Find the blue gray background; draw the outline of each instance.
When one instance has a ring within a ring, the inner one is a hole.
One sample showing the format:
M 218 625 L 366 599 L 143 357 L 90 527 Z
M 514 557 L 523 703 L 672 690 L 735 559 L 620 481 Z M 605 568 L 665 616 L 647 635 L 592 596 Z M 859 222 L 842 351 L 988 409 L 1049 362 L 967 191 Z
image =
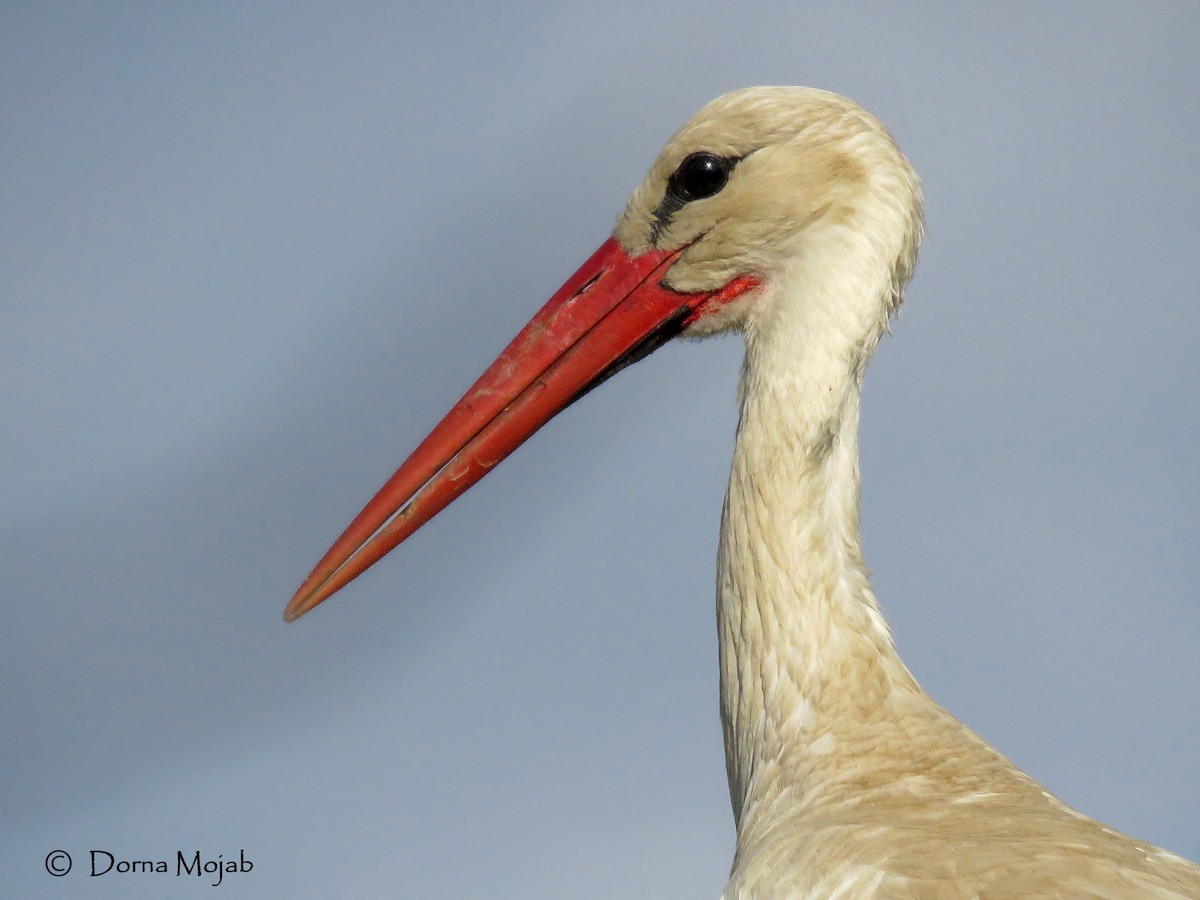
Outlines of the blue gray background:
M 929 235 L 905 309 L 868 375 L 863 428 L 865 549 L 903 657 L 933 695 L 1068 802 L 1129 832 L 1200 858 L 1200 540 L 1198 303 L 1200 11 L 1193 3 L 964 4 L 706 3 L 655 6 L 621 1 L 604 4 L 6 4 L 0 12 L 0 662 L 4 772 L 0 787 L 0 893 L 28 897 L 214 896 L 207 881 L 158 875 L 86 876 L 91 848 L 125 859 L 173 859 L 176 850 L 252 858 L 254 872 L 224 879 L 221 897 L 716 897 L 724 882 L 733 842 L 717 717 L 712 568 L 734 423 L 738 339 L 668 347 L 558 418 L 495 473 L 350 590 L 291 627 L 279 618 L 287 597 L 344 524 L 545 298 L 602 239 L 663 141 L 707 99 L 752 83 L 804 83 L 850 94 L 885 120 L 926 181 Z M 76 871 L 56 881 L 42 867 L 55 847 L 75 855 Z

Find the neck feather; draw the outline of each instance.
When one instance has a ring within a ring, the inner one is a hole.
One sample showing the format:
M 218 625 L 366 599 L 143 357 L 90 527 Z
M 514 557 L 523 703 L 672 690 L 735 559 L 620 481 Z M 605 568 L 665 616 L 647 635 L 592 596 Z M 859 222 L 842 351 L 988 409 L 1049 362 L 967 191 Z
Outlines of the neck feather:
M 886 271 L 875 277 L 834 266 L 824 273 L 810 262 L 780 280 L 762 318 L 748 322 L 741 385 L 741 412 L 729 486 L 723 512 L 718 568 L 718 614 L 722 713 L 731 796 L 740 834 L 746 817 L 769 806 L 783 793 L 806 792 L 835 755 L 841 725 L 882 716 L 898 692 L 910 696 L 919 690 L 899 660 L 873 594 L 860 550 L 857 433 L 862 370 L 883 326 L 883 292 L 890 289 Z M 861 321 L 853 321 L 854 300 L 863 307 Z M 789 285 L 806 285 L 803 296 L 789 290 Z

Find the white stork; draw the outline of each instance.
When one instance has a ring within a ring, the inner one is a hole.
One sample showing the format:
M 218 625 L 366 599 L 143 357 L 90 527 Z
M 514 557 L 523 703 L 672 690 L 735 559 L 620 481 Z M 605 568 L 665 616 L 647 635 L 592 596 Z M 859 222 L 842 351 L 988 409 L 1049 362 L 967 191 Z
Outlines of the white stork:
M 700 336 L 736 329 L 746 336 L 737 437 L 722 519 L 717 582 L 721 714 L 737 842 L 725 898 L 975 898 L 1027 897 L 1200 898 L 1200 868 L 1162 849 L 1133 840 L 1070 809 L 951 716 L 923 691 L 898 657 L 872 591 L 860 549 L 857 432 L 863 371 L 910 278 L 923 232 L 920 180 L 881 123 L 845 97 L 811 89 L 769 86 L 730 93 L 708 104 L 670 140 L 627 205 L 611 237 L 550 300 L 356 518 L 295 595 L 284 616 L 294 620 L 357 576 L 490 470 L 547 420 L 604 379 L 677 335 Z

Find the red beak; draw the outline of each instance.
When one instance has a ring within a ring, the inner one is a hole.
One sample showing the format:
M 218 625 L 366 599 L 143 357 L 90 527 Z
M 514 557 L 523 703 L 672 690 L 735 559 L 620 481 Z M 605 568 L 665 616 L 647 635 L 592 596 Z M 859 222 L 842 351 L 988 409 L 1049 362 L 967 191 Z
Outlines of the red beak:
M 753 276 L 741 276 L 717 291 L 687 294 L 675 292 L 661 282 L 684 248 L 671 251 L 654 250 L 631 258 L 617 241 L 609 238 L 551 298 L 354 519 L 313 570 L 288 605 L 283 618 L 289 622 L 306 613 L 366 570 L 481 478 L 558 412 L 626 365 L 643 358 L 699 318 L 710 313 L 759 284 Z

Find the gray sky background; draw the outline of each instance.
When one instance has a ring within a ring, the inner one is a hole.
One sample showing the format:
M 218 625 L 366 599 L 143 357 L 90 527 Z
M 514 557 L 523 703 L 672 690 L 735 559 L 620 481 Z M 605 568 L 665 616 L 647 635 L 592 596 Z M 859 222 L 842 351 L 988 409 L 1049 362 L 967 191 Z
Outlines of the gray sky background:
M 173 861 L 176 850 L 253 859 L 253 873 L 225 877 L 221 897 L 716 897 L 724 883 L 733 842 L 717 716 L 712 574 L 734 422 L 738 340 L 670 346 L 570 409 L 384 564 L 297 625 L 281 623 L 283 603 L 338 531 L 544 299 L 601 241 L 662 142 L 708 98 L 756 83 L 813 84 L 853 96 L 885 120 L 926 181 L 929 233 L 906 307 L 868 374 L 863 429 L 865 549 L 903 657 L 932 694 L 1069 803 L 1138 836 L 1200 858 L 1200 552 L 1198 299 L 1200 7 L 1192 3 L 659 5 L 609 4 L 113 4 L 6 4 L 0 12 L 0 531 L 3 778 L 0 782 L 0 893 L 26 897 L 213 896 L 207 881 L 163 875 L 87 876 L 87 851 Z M 77 858 L 69 876 L 52 880 L 42 861 L 56 847 Z

